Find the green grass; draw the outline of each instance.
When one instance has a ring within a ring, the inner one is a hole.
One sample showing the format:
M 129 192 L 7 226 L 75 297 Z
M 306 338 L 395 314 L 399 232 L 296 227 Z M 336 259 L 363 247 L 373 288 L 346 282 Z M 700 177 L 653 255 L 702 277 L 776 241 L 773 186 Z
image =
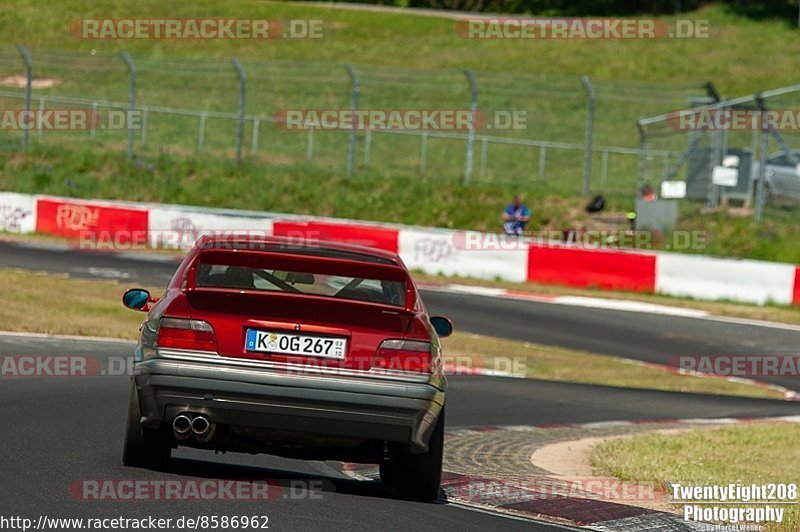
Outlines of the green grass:
M 678 482 L 684 485 L 741 484 L 796 483 L 800 473 L 799 461 L 789 458 L 796 455 L 797 440 L 800 435 L 800 424 L 749 424 L 710 430 L 697 430 L 675 435 L 648 434 L 631 438 L 609 440 L 595 447 L 590 461 L 597 473 L 614 476 L 622 480 L 663 483 Z M 766 530 L 796 531 L 800 526 L 800 508 L 796 505 L 783 505 L 787 511 L 783 524 L 767 526 Z
M 659 369 L 633 364 L 622 358 L 525 342 L 520 342 L 473 334 L 456 332 L 450 337 L 442 340 L 446 363 L 450 363 L 459 368 L 484 368 L 522 374 L 529 378 L 550 381 L 579 383 L 691 393 L 703 393 L 776 399 L 783 398 L 778 391 L 745 383 L 731 382 L 720 379 L 680 375 Z
M 123 49 L 133 54 L 138 66 L 137 104 L 233 112 L 237 104 L 237 81 L 229 58 L 238 56 L 248 73 L 247 114 L 269 117 L 282 109 L 349 108 L 351 87 L 342 65 L 351 62 L 360 74 L 362 109 L 466 108 L 470 96 L 462 70 L 469 67 L 478 79 L 480 108 L 487 114 L 495 110 L 525 110 L 528 114 L 526 130 L 488 132 L 494 135 L 583 143 L 586 101 L 578 76 L 586 74 L 594 80 L 598 94 L 595 144 L 636 147 L 638 137 L 634 122 L 638 118 L 686 106 L 687 96 L 701 94 L 700 82 L 712 79 L 724 95 L 733 96 L 795 82 L 792 59 L 800 34 L 785 21 L 747 19 L 714 5 L 681 17 L 710 20 L 710 39 L 599 41 L 531 41 L 465 40 L 456 35 L 453 20 L 388 13 L 362 12 L 288 3 L 243 2 L 227 8 L 209 0 L 190 3 L 122 2 L 106 5 L 76 0 L 48 4 L 24 0 L 0 14 L 0 34 L 4 43 L 23 43 L 33 51 L 35 77 L 55 80 L 55 87 L 33 90 L 33 98 L 56 94 L 123 102 L 127 101 L 127 72 L 117 53 Z M 365 160 L 365 135 L 359 132 L 355 178 L 345 178 L 347 132 L 319 132 L 314 136 L 313 159 L 306 161 L 307 133 L 286 131 L 262 121 L 256 153 L 251 155 L 252 123 L 245 128 L 246 161 L 239 169 L 230 164 L 236 132 L 233 120 L 207 120 L 204 153 L 197 154 L 198 118 L 150 114 L 146 143 L 137 132 L 136 162 L 124 161 L 125 131 L 99 131 L 94 139 L 84 132 L 47 132 L 40 138 L 33 133 L 31 156 L 17 156 L 19 132 L 0 130 L 0 189 L 91 197 L 120 198 L 281 211 L 494 231 L 498 226 L 497 214 L 513 190 L 524 194 L 534 210 L 534 228 L 559 229 L 583 225 L 581 189 L 582 152 L 547 150 L 545 178 L 539 179 L 539 149 L 489 143 L 485 162 L 477 143 L 473 183 L 461 187 L 466 148 L 463 140 L 429 139 L 426 172 L 420 174 L 420 137 L 382 133 L 372 135 L 370 163 Z M 195 18 L 205 16 L 324 20 L 326 29 L 322 40 L 229 41 L 80 40 L 68 33 L 69 25 L 79 18 Z M 775 210 L 769 212 L 767 230 L 722 214 L 712 220 L 707 253 L 799 262 L 796 215 Z M 607 193 L 610 210 L 630 210 L 636 176 L 636 157 L 612 154 L 607 184 L 600 183 L 600 154 L 595 157 L 592 190 Z M 0 47 L 0 77 L 22 73 L 22 64 L 14 49 Z M 705 227 L 707 219 L 687 207 L 684 227 Z M 0 97 L 1 106 L 18 109 L 21 101 Z M 624 81 L 651 82 L 652 90 Z M 68 55 L 44 50 L 67 50 Z

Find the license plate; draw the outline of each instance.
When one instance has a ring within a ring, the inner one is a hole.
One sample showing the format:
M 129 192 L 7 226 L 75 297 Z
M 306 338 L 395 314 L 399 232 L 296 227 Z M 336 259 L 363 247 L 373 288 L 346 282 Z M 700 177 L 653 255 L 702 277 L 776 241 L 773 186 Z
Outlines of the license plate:
M 320 357 L 338 359 L 345 359 L 347 342 L 346 338 L 341 338 L 282 333 L 249 329 L 246 334 L 246 350 L 252 352 L 267 352 L 272 353 Z

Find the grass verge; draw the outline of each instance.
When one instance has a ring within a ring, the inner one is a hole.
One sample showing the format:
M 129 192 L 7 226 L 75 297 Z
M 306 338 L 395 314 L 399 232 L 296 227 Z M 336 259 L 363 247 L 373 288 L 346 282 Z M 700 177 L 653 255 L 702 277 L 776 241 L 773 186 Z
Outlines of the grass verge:
M 461 368 L 471 362 L 477 367 L 509 371 L 514 369 L 530 378 L 545 380 L 682 392 L 706 393 L 777 399 L 782 398 L 781 394 L 773 390 L 743 383 L 731 382 L 719 379 L 686 376 L 632 364 L 626 359 L 580 351 L 457 332 L 451 337 L 443 340 L 444 350 L 449 360 Z
M 795 483 L 800 476 L 800 462 L 789 458 L 796 455 L 797 442 L 800 437 L 800 424 L 749 424 L 718 429 L 691 431 L 672 435 L 652 433 L 631 438 L 609 440 L 597 446 L 592 452 L 591 463 L 597 473 L 610 475 L 625 481 L 679 482 L 685 485 L 726 485 L 732 482 L 740 484 Z M 766 530 L 795 531 L 800 530 L 800 506 L 785 504 L 785 522 L 766 526 Z M 716 506 L 727 506 L 721 503 Z
M 13 270 L 0 270 L 0 291 L 4 296 L 5 302 L 0 308 L 0 330 L 11 331 L 134 339 L 144 315 L 124 308 L 121 302 L 121 296 L 126 287 L 116 281 L 72 279 L 65 275 L 40 274 Z M 152 293 L 157 294 L 163 290 L 153 288 Z
M 464 367 L 471 366 L 514 371 L 521 368 L 528 378 L 675 391 L 711 393 L 780 399 L 776 391 L 741 383 L 732 383 L 721 380 L 682 376 L 629 364 L 625 360 L 607 356 L 461 333 L 457 333 L 452 337 L 444 340 L 448 361 Z M 86 336 L 101 336 L 134 340 L 144 315 L 124 308 L 119 300 L 126 286 L 116 281 L 72 279 L 64 275 L 39 274 L 14 270 L 0 270 L 0 293 L 4 294 L 6 302 L 0 309 L 0 330 Z M 152 293 L 158 294 L 161 289 L 151 288 Z

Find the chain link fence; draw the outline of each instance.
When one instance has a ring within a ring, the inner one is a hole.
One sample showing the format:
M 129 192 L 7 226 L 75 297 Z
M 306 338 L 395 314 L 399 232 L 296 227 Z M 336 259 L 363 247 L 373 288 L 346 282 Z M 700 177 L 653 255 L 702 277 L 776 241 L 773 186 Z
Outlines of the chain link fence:
M 699 101 L 694 107 L 639 120 L 640 152 L 638 171 L 638 188 L 648 184 L 658 189 L 666 182 L 666 191 L 679 185 L 676 196 L 704 203 L 709 210 L 736 202 L 747 208 L 752 208 L 755 220 L 760 222 L 768 208 L 774 216 L 780 216 L 781 208 L 800 201 L 800 119 L 800 85 L 793 85 L 711 104 Z
M 629 198 L 637 179 L 637 137 L 633 125 L 639 117 L 686 106 L 688 102 L 715 95 L 711 83 L 657 84 L 600 80 L 586 77 L 464 71 L 460 69 L 429 71 L 361 65 L 226 58 L 205 59 L 38 50 L 0 46 L 0 104 L 3 108 L 39 111 L 61 108 L 82 109 L 97 115 L 135 111 L 124 127 L 109 128 L 106 121 L 91 120 L 87 130 L 67 131 L 37 127 L 21 131 L 4 127 L 0 133 L 0 145 L 12 150 L 38 143 L 64 144 L 82 142 L 127 152 L 130 157 L 148 157 L 163 153 L 186 154 L 202 153 L 239 159 L 246 156 L 277 165 L 309 164 L 349 174 L 416 175 L 456 182 L 484 181 L 535 184 L 540 190 L 566 195 L 595 192 Z M 482 117 L 465 130 L 287 128 L 280 117 L 288 110 L 468 110 Z M 648 146 L 648 156 L 668 158 L 668 153 Z

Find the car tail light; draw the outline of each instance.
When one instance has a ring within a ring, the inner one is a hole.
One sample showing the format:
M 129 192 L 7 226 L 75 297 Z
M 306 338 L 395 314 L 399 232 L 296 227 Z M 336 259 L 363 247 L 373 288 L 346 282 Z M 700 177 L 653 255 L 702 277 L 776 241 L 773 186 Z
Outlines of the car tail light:
M 156 345 L 160 347 L 209 351 L 217 351 L 217 345 L 215 333 L 213 327 L 206 321 L 165 317 L 160 320 Z
M 376 368 L 423 373 L 432 373 L 431 343 L 426 341 L 391 339 L 382 342 L 373 361 L 372 367 Z

